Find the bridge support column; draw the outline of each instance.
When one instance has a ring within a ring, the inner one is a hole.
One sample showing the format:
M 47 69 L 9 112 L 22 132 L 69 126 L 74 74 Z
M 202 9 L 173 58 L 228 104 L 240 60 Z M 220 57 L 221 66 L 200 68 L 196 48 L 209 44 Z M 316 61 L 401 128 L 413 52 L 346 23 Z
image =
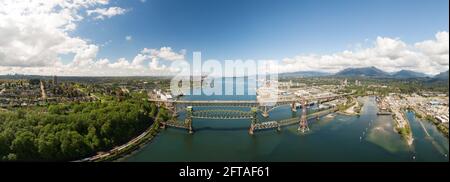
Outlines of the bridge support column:
M 296 112 L 297 110 L 295 101 L 293 101 L 291 105 L 291 110 L 292 112 Z
M 251 119 L 251 124 L 249 130 L 249 134 L 252 135 L 254 134 L 255 124 L 259 123 L 258 122 L 257 113 L 257 108 L 253 107 L 252 109 L 251 107 L 251 114 L 252 112 Z
M 249 130 L 249 134 L 252 135 L 254 134 L 254 124 L 251 124 Z
M 298 131 L 301 131 L 303 134 L 305 131 L 309 131 L 309 129 L 307 121 L 307 108 L 306 104 L 308 104 L 308 102 L 307 101 L 302 99 L 301 103 L 302 109 L 302 113 L 299 123 Z
M 193 132 L 194 134 L 193 129 L 191 125 L 188 130 L 189 135 L 190 134 L 193 134 Z
M 262 116 L 266 118 L 269 117 L 269 113 L 266 111 L 265 110 L 262 114 Z
M 264 106 L 264 110 L 263 111 L 262 116 L 266 118 L 269 117 L 269 113 L 267 107 L 268 106 Z
M 193 134 L 192 119 L 193 110 L 192 106 L 188 106 L 186 110 L 187 111 L 186 114 L 185 124 L 187 128 L 189 134 Z

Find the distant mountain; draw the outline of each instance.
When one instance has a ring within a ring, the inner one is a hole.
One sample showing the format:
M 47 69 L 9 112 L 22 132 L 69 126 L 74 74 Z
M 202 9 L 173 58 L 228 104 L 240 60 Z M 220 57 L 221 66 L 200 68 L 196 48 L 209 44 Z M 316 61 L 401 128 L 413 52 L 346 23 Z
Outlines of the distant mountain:
M 300 71 L 296 72 L 292 72 L 282 73 L 278 76 L 285 77 L 314 77 L 327 76 L 331 75 L 330 73 L 315 71 Z
M 414 78 L 422 78 L 429 77 L 426 74 L 418 72 L 407 70 L 402 70 L 397 72 L 396 72 L 392 74 L 392 77 L 401 79 Z
M 354 68 L 347 68 L 336 73 L 335 76 L 354 77 L 389 77 L 390 75 L 390 74 L 381 70 L 377 68 L 372 66 L 373 67 Z
M 442 72 L 437 75 L 434 76 L 433 79 L 438 80 L 448 80 L 449 78 L 449 71 L 447 70 L 446 72 Z

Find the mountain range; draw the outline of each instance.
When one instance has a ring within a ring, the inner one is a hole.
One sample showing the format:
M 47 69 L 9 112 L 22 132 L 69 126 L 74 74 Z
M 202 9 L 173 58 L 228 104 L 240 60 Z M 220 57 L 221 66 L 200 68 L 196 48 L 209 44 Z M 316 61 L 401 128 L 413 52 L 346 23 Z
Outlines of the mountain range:
M 433 77 L 433 79 L 438 80 L 448 80 L 449 78 L 449 72 L 447 69 L 447 71 L 439 73 L 439 74 Z
M 395 72 L 386 72 L 372 66 L 373 67 L 353 68 L 347 68 L 336 73 L 334 76 L 345 77 L 367 77 L 388 78 L 402 79 L 419 78 L 427 78 L 443 80 L 448 80 L 449 78 L 449 71 L 443 72 L 437 75 L 433 76 L 428 75 L 423 73 L 409 70 L 402 70 Z
M 393 73 L 391 76 L 395 78 L 422 78 L 429 77 L 429 76 L 423 73 L 407 70 L 400 70 L 400 71 Z
M 300 71 L 296 72 L 290 72 L 282 73 L 278 76 L 285 77 L 315 77 L 328 76 L 332 75 L 331 73 L 315 71 Z
M 390 74 L 379 69 L 375 67 L 364 67 L 362 68 L 347 68 L 336 73 L 334 76 L 349 77 L 390 77 Z
M 373 67 L 351 68 L 347 68 L 340 71 L 334 74 L 326 72 L 314 71 L 304 71 L 281 73 L 278 75 L 281 77 L 321 77 L 325 76 L 346 77 L 362 77 L 383 78 L 406 79 L 417 78 L 421 78 L 428 79 L 432 81 L 449 80 L 449 71 L 442 72 L 434 76 L 432 76 L 422 73 L 409 70 L 402 70 L 395 72 L 386 72 L 377 68 L 372 66 Z M 20 75 L 16 74 L 14 75 L 0 75 L 0 79 L 51 79 L 53 76 L 28 75 Z M 59 77 L 65 80 L 76 80 L 81 78 L 88 79 L 93 79 L 97 78 L 101 79 L 108 78 L 115 78 L 113 77 Z M 141 78 L 146 78 L 145 76 Z

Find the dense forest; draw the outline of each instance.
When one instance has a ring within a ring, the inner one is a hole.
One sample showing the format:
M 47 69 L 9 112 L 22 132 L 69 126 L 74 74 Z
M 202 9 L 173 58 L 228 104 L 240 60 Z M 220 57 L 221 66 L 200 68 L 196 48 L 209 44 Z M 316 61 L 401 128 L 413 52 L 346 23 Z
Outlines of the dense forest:
M 48 161 L 67 161 L 79 159 L 95 154 L 99 151 L 105 151 L 115 146 L 123 144 L 138 135 L 152 124 L 154 116 L 158 114 L 160 119 L 167 119 L 167 115 L 166 110 L 158 113 L 157 107 L 141 98 L 133 98 L 135 99 L 101 101 L 85 103 L 76 103 L 51 105 L 44 108 L 24 108 L 6 112 L 0 112 L 0 160 Z

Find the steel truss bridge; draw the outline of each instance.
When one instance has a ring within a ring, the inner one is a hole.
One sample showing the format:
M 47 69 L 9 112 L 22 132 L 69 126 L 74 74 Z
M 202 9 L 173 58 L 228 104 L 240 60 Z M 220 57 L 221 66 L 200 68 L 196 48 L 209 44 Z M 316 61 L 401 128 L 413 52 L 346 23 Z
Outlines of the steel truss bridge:
M 301 98 L 295 97 L 283 98 L 271 103 L 267 102 L 259 102 L 255 100 L 212 100 L 198 101 L 180 100 L 164 101 L 156 99 L 149 99 L 150 102 L 155 102 L 158 107 L 163 107 L 171 111 L 175 119 L 161 123 L 163 128 L 167 126 L 178 128 L 186 129 L 189 133 L 193 133 L 193 129 L 192 125 L 193 119 L 204 119 L 227 120 L 250 119 L 251 123 L 249 130 L 250 135 L 254 133 L 254 131 L 268 129 L 276 129 L 280 130 L 281 127 L 295 124 L 299 124 L 299 131 L 304 132 L 308 130 L 307 119 L 317 118 L 337 110 L 336 108 L 329 109 L 307 114 L 307 105 L 326 102 L 341 98 L 348 94 L 344 95 L 337 95 L 324 97 L 308 98 Z M 272 121 L 260 122 L 258 118 L 259 112 L 264 117 L 268 117 L 270 111 L 283 106 L 290 106 L 293 112 L 297 111 L 297 107 L 304 108 L 299 118 L 292 118 L 276 121 Z M 177 118 L 179 110 L 186 110 L 186 115 L 184 121 L 178 121 Z

